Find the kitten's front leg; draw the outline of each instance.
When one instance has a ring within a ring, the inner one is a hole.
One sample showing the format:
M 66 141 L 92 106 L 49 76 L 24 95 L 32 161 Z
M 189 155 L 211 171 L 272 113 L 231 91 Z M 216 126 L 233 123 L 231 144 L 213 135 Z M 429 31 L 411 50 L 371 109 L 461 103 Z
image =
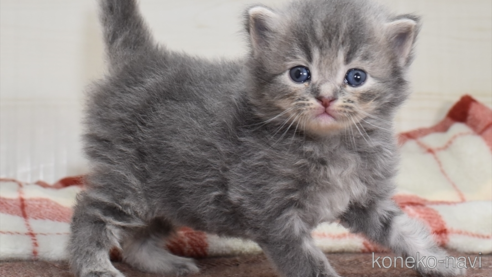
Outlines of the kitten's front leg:
M 269 234 L 264 236 L 257 241 L 265 253 L 275 265 L 277 269 L 283 276 L 290 277 L 340 277 L 331 266 L 322 251 L 315 246 L 313 240 L 310 235 L 309 228 L 298 218 L 290 218 L 286 220 L 278 220 L 270 226 L 276 226 L 269 229 Z
M 412 257 L 415 259 L 414 268 L 424 276 L 442 277 L 464 275 L 466 271 L 457 267 L 456 264 L 446 264 L 448 253 L 436 245 L 427 227 L 422 223 L 415 219 L 409 217 L 399 209 L 395 203 L 390 199 L 386 199 L 375 203 L 368 206 L 352 205 L 348 211 L 341 217 L 342 225 L 348 225 L 352 232 L 359 233 L 363 233 L 372 240 L 393 250 L 398 255 L 405 257 Z M 428 257 L 432 257 L 432 264 L 428 263 Z M 442 263 L 437 262 L 435 266 L 433 261 L 445 261 Z

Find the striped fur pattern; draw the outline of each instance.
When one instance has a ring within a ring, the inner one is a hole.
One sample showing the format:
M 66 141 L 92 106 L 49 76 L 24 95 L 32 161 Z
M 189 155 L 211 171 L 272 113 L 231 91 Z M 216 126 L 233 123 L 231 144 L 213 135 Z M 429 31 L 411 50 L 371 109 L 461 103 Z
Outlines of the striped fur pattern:
M 340 220 L 354 232 L 359 232 L 403 255 L 414 255 L 417 251 L 438 256 L 444 254 L 429 238 L 429 232 L 418 222 L 408 219 L 391 200 L 398 157 L 392 127 L 393 113 L 408 95 L 405 73 L 411 61 L 411 52 L 418 30 L 418 19 L 412 15 L 394 16 L 375 4 L 365 0 L 319 0 L 297 1 L 276 10 L 261 6 L 252 7 L 245 12 L 245 25 L 250 41 L 250 54 L 237 61 L 211 61 L 172 52 L 156 44 L 139 13 L 135 0 L 101 0 L 101 15 L 109 65 L 107 77 L 94 85 L 87 102 L 84 134 L 85 150 L 93 169 L 85 181 L 89 188 L 78 196 L 71 227 L 72 234 L 69 249 L 71 266 L 76 276 L 124 276 L 110 264 L 107 252 L 113 247 L 121 248 L 126 262 L 142 270 L 175 276 L 199 271 L 191 260 L 173 255 L 159 245 L 180 225 L 221 235 L 247 238 L 257 242 L 282 276 L 338 276 L 320 250 L 315 247 L 310 232 L 319 222 Z M 368 74 L 367 81 L 361 87 L 350 87 L 344 81 L 345 73 L 352 68 L 364 69 Z M 310 81 L 300 84 L 289 79 L 289 69 L 300 65 L 310 68 Z M 459 271 L 438 268 L 419 270 L 424 274 L 455 276 Z M 319 111 L 324 111 L 322 98 L 330 100 L 330 116 L 318 117 Z

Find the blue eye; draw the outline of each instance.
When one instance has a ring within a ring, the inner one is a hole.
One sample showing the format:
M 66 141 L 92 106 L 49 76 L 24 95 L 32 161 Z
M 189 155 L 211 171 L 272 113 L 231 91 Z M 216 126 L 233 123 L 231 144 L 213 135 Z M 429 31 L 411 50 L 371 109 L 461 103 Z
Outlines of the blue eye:
M 350 69 L 347 73 L 345 77 L 345 83 L 353 87 L 357 87 L 363 85 L 366 80 L 367 76 L 366 72 L 362 71 L 364 70 L 356 69 Z
M 303 83 L 309 80 L 310 80 L 311 77 L 310 72 L 308 68 L 303 66 L 297 66 L 290 69 L 290 76 L 293 81 L 297 83 Z

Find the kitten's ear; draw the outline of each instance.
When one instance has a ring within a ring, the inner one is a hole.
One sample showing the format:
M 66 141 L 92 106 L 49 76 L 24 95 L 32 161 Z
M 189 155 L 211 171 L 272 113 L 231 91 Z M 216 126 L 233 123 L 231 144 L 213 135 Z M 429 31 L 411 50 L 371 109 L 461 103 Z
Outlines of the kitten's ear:
M 272 10 L 266 7 L 262 6 L 255 6 L 247 9 L 246 20 L 246 27 L 249 34 L 254 53 L 256 54 L 263 49 L 267 48 L 269 44 L 270 39 L 274 34 L 278 21 L 278 15 Z
M 417 37 L 419 30 L 419 18 L 415 16 L 411 15 L 405 15 L 407 16 L 402 16 L 395 20 L 391 22 L 386 24 L 386 28 L 385 33 L 390 46 L 399 60 L 399 64 L 402 66 L 407 66 L 410 64 L 412 56 L 412 49 Z

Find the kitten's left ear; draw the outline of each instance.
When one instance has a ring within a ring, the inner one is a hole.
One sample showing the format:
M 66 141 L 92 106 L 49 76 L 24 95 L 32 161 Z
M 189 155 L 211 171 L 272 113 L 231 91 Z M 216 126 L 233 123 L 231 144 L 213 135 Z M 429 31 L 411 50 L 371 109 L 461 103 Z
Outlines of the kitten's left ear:
M 400 66 L 407 66 L 410 64 L 412 56 L 412 49 L 419 31 L 419 18 L 415 16 L 411 15 L 406 15 L 401 17 L 391 22 L 386 24 L 386 28 L 385 32 L 387 41 L 398 59 Z
M 247 9 L 246 20 L 246 28 L 250 36 L 251 43 L 253 50 L 255 54 L 269 47 L 269 43 L 274 34 L 277 27 L 278 15 L 272 10 L 266 7 L 262 6 L 255 6 Z

